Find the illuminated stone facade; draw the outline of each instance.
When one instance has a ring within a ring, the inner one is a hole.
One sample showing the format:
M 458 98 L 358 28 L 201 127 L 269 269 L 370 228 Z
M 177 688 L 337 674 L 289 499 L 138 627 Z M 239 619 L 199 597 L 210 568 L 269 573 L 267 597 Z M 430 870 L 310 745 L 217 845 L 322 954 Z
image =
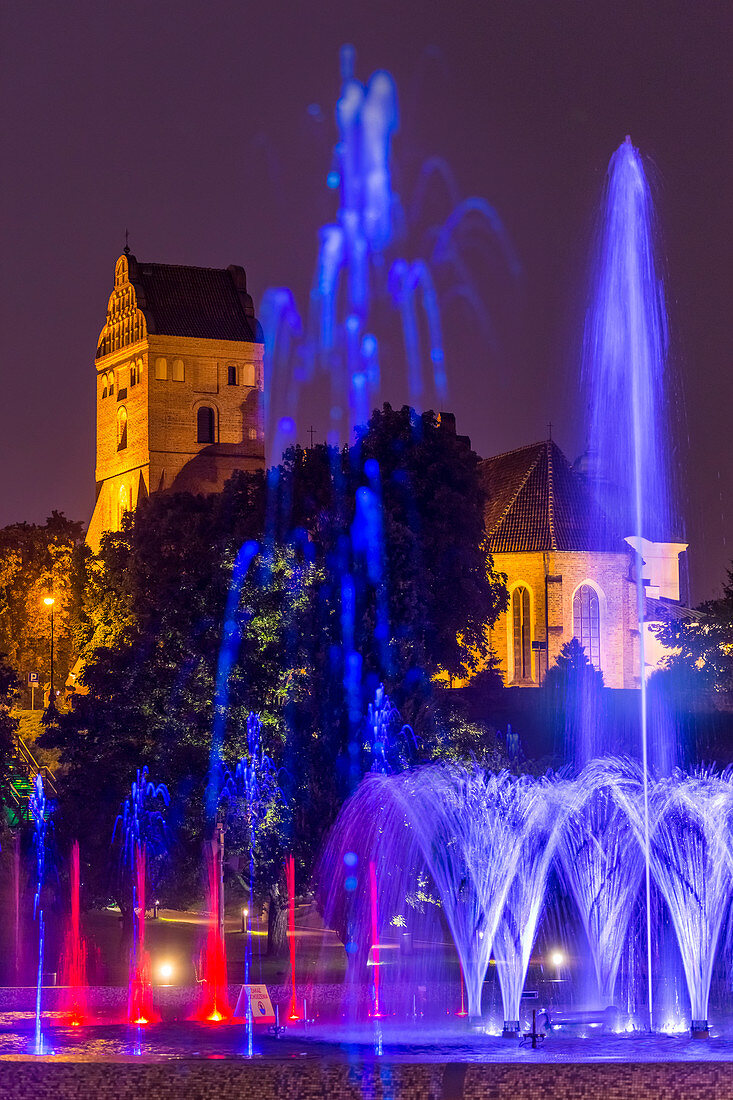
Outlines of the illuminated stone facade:
M 124 254 L 115 263 L 115 281 L 95 359 L 97 395 L 96 502 L 86 539 L 95 552 L 104 531 L 120 529 L 123 514 L 151 493 L 169 489 L 201 493 L 218 492 L 236 470 L 251 471 L 264 468 L 263 374 L 263 341 L 242 267 L 215 269 L 139 263 L 132 254 Z
M 500 616 L 491 633 L 491 643 L 506 684 L 516 686 L 539 686 L 564 644 L 577 636 L 592 661 L 602 671 L 606 687 L 632 688 L 640 685 L 640 655 L 635 567 L 637 558 L 629 542 L 605 529 L 584 478 L 574 471 L 556 444 L 548 440 L 483 461 L 482 475 L 488 499 L 486 519 L 488 546 L 497 569 L 506 574 L 510 608 Z M 646 619 L 658 620 L 679 607 L 679 557 L 686 543 L 644 543 L 642 549 L 647 586 Z M 647 676 L 657 665 L 665 653 L 650 633 L 646 643 L 645 662 Z

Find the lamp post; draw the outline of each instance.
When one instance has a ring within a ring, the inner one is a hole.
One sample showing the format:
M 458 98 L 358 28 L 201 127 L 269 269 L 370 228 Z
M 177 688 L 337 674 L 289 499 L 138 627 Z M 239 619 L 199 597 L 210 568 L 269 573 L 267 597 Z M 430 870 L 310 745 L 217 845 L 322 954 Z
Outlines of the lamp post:
M 50 678 L 49 701 L 49 708 L 53 706 L 55 702 L 54 697 L 54 610 L 55 598 L 52 596 L 48 596 L 43 599 L 44 604 L 50 608 Z

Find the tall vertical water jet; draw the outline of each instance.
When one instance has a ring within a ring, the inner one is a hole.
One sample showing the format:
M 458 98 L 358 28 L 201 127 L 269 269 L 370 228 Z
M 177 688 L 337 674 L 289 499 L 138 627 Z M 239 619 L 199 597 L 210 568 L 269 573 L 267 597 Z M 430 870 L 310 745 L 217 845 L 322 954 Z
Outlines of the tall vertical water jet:
M 72 843 L 70 870 L 70 915 L 69 926 L 65 937 L 61 959 L 62 984 L 65 990 L 64 1009 L 71 1026 L 78 1026 L 84 1023 L 88 1016 L 86 963 L 87 959 L 86 944 L 81 932 L 80 899 L 80 853 L 78 840 Z
M 145 917 L 148 875 L 152 864 L 163 856 L 166 850 L 167 832 L 163 811 L 169 804 L 169 793 L 163 784 L 156 785 L 150 781 L 147 767 L 138 771 L 129 796 L 122 805 L 121 812 L 116 821 L 113 839 L 119 834 L 122 868 L 130 883 L 132 936 L 130 955 L 128 999 L 128 1021 L 135 1025 L 144 1025 L 158 1019 L 153 1003 L 150 959 L 145 949 Z
M 34 917 L 38 922 L 38 958 L 36 992 L 35 1031 L 35 1053 L 39 1055 L 44 1053 L 42 1029 L 41 997 L 44 957 L 45 933 L 44 912 L 42 904 L 42 894 L 45 878 L 47 815 L 47 804 L 42 777 L 40 772 L 35 775 L 29 801 L 29 812 L 34 824 L 34 842 L 36 862 L 36 875 L 34 899 Z
M 627 538 L 635 550 L 636 616 L 638 622 L 641 746 L 643 777 L 645 876 L 647 923 L 648 1001 L 650 1025 L 652 1016 L 650 867 L 649 862 L 649 731 L 646 685 L 645 645 L 646 597 L 641 553 L 645 542 L 670 540 L 670 484 L 668 462 L 668 416 L 666 393 L 667 326 L 662 282 L 654 253 L 655 222 L 651 193 L 639 153 L 628 137 L 610 160 L 597 252 L 592 301 L 587 318 L 584 347 L 584 374 L 590 394 L 590 446 L 596 457 L 599 522 L 608 522 L 614 534 Z M 653 756 L 655 765 L 666 770 L 671 764 L 671 738 L 668 726 L 655 729 Z
M 225 943 L 222 886 L 223 829 L 219 823 L 213 838 L 205 844 L 208 901 L 208 923 L 206 940 L 200 959 L 200 970 L 201 1000 L 194 1018 L 213 1023 L 221 1022 L 233 1014 L 228 1000 L 226 947 Z

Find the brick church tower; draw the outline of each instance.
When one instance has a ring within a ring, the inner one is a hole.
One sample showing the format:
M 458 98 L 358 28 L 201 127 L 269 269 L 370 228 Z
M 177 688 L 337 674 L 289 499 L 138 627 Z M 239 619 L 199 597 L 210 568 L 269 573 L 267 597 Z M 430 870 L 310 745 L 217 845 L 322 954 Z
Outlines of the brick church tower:
M 97 392 L 96 501 L 86 540 L 96 553 L 103 531 L 120 529 L 123 514 L 150 493 L 167 490 L 207 493 L 218 492 L 236 470 L 251 471 L 264 468 L 263 371 L 263 338 L 246 285 L 245 269 L 236 266 L 220 269 L 140 263 L 127 251 L 116 261 L 114 286 L 96 354 Z

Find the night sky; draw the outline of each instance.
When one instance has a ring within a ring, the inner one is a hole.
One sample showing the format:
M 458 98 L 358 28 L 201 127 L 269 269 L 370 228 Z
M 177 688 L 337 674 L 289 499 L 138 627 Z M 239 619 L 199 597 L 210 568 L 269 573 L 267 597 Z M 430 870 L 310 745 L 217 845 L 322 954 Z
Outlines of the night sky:
M 94 354 L 126 229 L 138 260 L 211 266 L 244 265 L 257 307 L 266 286 L 290 285 L 303 305 L 311 282 L 318 226 L 336 214 L 335 196 L 324 187 L 336 135 L 332 112 L 339 90 L 339 46 L 350 41 L 357 49 L 357 76 L 383 67 L 394 73 L 400 98 L 401 126 L 393 145 L 395 185 L 407 203 L 425 158 L 439 155 L 452 167 L 461 195 L 482 195 L 497 208 L 521 261 L 521 282 L 510 288 L 496 264 L 484 278 L 496 339 L 490 350 L 467 330 L 445 340 L 459 361 L 449 361 L 449 406 L 481 455 L 489 455 L 545 437 L 551 420 L 554 437 L 572 461 L 585 447 L 583 399 L 578 390 L 580 345 L 593 226 L 608 158 L 628 132 L 647 159 L 656 190 L 668 281 L 674 372 L 682 402 L 676 455 L 683 467 L 683 509 L 689 542 L 693 602 L 714 594 L 733 555 L 733 392 L 731 306 L 733 299 L 733 5 L 729 2 L 643 2 L 472 0 L 461 2 L 278 3 L 213 2 L 5 0 L 0 28 L 2 99 L 2 388 L 0 392 L 0 523 L 43 521 L 53 508 L 87 521 L 94 494 Z M 301 442 L 309 422 L 325 436 L 328 414 L 312 399 L 299 420 Z

